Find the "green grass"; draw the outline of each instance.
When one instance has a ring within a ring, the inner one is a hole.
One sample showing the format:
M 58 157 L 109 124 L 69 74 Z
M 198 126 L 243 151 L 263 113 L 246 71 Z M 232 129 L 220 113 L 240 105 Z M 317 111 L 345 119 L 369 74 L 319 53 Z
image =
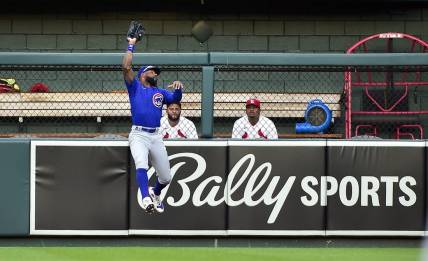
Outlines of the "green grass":
M 222 248 L 192 247 L 160 247 L 156 248 L 152 247 L 0 247 L 0 260 L 3 261 L 50 261 L 93 260 L 107 261 L 118 260 L 123 261 L 138 260 L 161 261 L 165 260 L 178 261 L 218 261 L 222 260 L 241 261 L 255 261 L 259 260 L 268 261 L 284 260 L 301 261 L 310 261 L 314 260 L 319 261 L 397 261 L 419 261 L 421 250 L 417 248 L 242 248 L 234 247 Z

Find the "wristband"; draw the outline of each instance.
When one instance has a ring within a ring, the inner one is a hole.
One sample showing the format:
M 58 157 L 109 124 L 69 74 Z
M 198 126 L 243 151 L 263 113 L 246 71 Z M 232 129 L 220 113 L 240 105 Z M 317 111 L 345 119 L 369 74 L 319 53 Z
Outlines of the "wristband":
M 135 47 L 135 45 L 133 44 L 128 44 L 127 51 L 133 52 Z

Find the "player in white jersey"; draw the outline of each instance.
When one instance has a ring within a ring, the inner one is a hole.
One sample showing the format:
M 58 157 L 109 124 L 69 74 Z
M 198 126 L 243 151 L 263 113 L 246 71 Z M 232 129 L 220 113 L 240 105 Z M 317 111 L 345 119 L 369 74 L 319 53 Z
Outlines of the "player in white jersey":
M 234 124 L 232 134 L 232 138 L 241 139 L 278 139 L 278 136 L 276 128 L 274 124 L 271 120 L 266 117 L 260 115 L 260 101 L 257 99 L 249 99 L 246 103 L 246 115 L 238 119 Z
M 179 102 L 168 103 L 167 106 L 166 115 L 163 117 L 161 119 L 160 133 L 164 139 L 198 139 L 198 136 L 196 128 L 193 122 L 181 115 L 181 103 Z

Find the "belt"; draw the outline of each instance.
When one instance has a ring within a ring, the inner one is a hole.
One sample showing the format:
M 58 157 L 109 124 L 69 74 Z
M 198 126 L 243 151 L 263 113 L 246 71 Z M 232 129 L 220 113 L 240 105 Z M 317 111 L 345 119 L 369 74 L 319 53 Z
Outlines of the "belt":
M 138 131 L 142 131 L 150 133 L 154 133 L 158 131 L 158 128 L 154 128 L 141 126 L 134 125 L 133 124 L 132 129 Z

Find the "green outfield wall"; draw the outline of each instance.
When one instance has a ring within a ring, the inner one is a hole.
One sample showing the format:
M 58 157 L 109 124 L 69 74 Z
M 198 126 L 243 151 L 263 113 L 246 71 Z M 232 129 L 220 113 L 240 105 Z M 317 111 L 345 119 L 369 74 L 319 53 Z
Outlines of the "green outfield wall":
M 29 177 L 30 165 L 30 140 L 24 139 L 2 139 L 0 142 L 0 164 L 1 168 L 0 173 L 0 236 L 15 236 L 28 235 L 29 231 L 29 213 L 30 199 L 29 195 L 30 189 Z

